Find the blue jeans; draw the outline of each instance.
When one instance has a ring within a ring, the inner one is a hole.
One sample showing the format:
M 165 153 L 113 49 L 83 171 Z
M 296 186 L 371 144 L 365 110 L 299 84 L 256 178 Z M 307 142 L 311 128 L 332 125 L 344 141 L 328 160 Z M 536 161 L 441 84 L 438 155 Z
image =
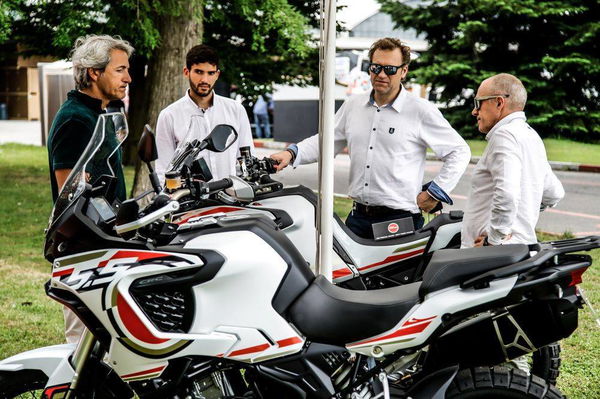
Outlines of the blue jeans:
M 349 214 L 345 222 L 348 228 L 357 235 L 362 238 L 369 239 L 374 239 L 372 227 L 372 224 L 412 216 L 415 230 L 418 230 L 422 228 L 424 224 L 424 217 L 419 213 L 414 214 L 407 211 L 400 210 L 396 213 L 378 217 L 368 216 L 353 209 Z
M 254 113 L 254 119 L 256 135 L 257 138 L 263 138 L 263 129 L 260 125 L 264 125 L 264 138 L 271 138 L 271 133 L 269 119 L 269 114 L 258 114 Z

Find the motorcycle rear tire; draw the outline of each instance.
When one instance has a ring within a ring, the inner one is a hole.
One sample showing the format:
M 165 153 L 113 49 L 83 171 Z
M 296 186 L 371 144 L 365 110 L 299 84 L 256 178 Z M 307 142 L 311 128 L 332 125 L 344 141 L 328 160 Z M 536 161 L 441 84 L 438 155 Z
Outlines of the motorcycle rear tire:
M 535 351 L 532 355 L 532 364 L 531 373 L 545 380 L 549 384 L 556 385 L 557 380 L 560 372 L 561 359 L 560 357 L 561 347 L 559 342 L 554 342 Z
M 485 399 L 489 398 L 502 399 L 564 399 L 565 397 L 552 385 L 547 384 L 544 380 L 534 375 L 528 375 L 520 370 L 497 366 L 492 368 L 484 367 L 480 367 L 460 370 L 446 393 L 446 399 Z
M 0 372 L 0 399 L 24 398 L 41 398 L 42 396 L 43 390 L 49 378 L 44 373 L 39 370 L 19 370 L 21 371 L 9 372 Z

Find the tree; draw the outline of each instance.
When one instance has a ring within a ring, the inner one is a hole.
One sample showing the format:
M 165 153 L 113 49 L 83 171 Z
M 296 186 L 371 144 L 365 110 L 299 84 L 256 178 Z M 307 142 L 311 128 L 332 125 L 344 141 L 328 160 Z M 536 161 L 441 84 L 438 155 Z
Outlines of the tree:
M 589 141 L 600 141 L 600 59 L 600 23 L 598 19 L 600 4 L 597 0 L 559 0 L 547 1 L 525 0 L 430 0 L 413 7 L 393 0 L 379 0 L 383 11 L 389 13 L 398 26 L 406 28 L 411 27 L 424 34 L 430 46 L 411 66 L 413 70 L 408 76 L 420 83 L 429 84 L 439 92 L 439 100 L 446 106 L 444 113 L 453 126 L 465 136 L 477 135 L 473 118 L 470 114 L 474 93 L 482 80 L 496 73 L 505 72 L 513 74 L 522 80 L 528 92 L 527 112 L 529 123 L 544 137 L 559 136 Z

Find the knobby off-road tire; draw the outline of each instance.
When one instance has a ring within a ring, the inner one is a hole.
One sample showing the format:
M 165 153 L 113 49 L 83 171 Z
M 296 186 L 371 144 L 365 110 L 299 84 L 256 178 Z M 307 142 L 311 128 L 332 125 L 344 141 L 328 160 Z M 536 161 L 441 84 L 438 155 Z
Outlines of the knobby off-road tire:
M 0 372 L 0 399 L 6 399 L 21 398 L 26 399 L 41 398 L 42 396 L 43 390 L 47 382 L 48 378 L 44 373 L 38 370 L 21 370 L 23 371 L 9 372 Z
M 447 399 L 487 399 L 491 398 L 498 399 L 564 399 L 565 397 L 553 386 L 548 384 L 540 378 L 534 375 L 528 375 L 520 370 L 497 366 L 492 368 L 480 367 L 460 370 L 453 382 L 448 389 L 446 396 Z
M 560 372 L 561 358 L 560 359 L 561 348 L 559 342 L 554 342 L 535 351 L 532 355 L 532 364 L 531 373 L 545 380 L 549 384 L 556 385 L 557 380 Z

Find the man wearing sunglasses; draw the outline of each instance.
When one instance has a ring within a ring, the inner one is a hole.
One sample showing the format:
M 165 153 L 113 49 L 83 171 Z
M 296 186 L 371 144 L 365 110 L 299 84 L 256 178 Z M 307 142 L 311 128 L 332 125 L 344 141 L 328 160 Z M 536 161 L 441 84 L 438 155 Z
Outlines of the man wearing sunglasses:
M 541 208 L 557 205 L 564 195 L 563 187 L 553 172 L 547 160 L 544 144 L 538 134 L 527 124 L 524 109 L 527 98 L 527 93 L 521 81 L 513 75 L 503 73 L 484 80 L 476 93 L 472 115 L 476 117 L 479 131 L 486 134 L 487 146 L 473 173 L 471 191 L 464 216 L 462 230 L 462 246 L 466 247 L 512 243 L 532 244 L 537 242 L 535 230 Z
M 369 52 L 370 65 L 369 70 L 373 90 L 369 93 L 348 98 L 336 114 L 335 129 L 335 154 L 340 153 L 347 145 L 350 158 L 349 195 L 354 201 L 353 209 L 346 221 L 349 228 L 360 237 L 373 238 L 373 225 L 400 219 L 409 220 L 408 228 L 419 229 L 424 225 L 420 210 L 430 212 L 441 202 L 453 203 L 448 194 L 454 188 L 464 171 L 470 159 L 470 150 L 465 142 L 444 118 L 435 105 L 408 92 L 401 84 L 407 74 L 410 61 L 410 48 L 394 38 L 383 38 L 373 44 Z M 318 135 L 314 135 L 280 153 L 273 154 L 272 158 L 279 161 L 278 170 L 282 169 L 291 163 L 295 166 L 317 161 L 319 154 Z M 422 187 L 424 172 L 426 150 L 429 146 L 444 163 L 435 179 Z

